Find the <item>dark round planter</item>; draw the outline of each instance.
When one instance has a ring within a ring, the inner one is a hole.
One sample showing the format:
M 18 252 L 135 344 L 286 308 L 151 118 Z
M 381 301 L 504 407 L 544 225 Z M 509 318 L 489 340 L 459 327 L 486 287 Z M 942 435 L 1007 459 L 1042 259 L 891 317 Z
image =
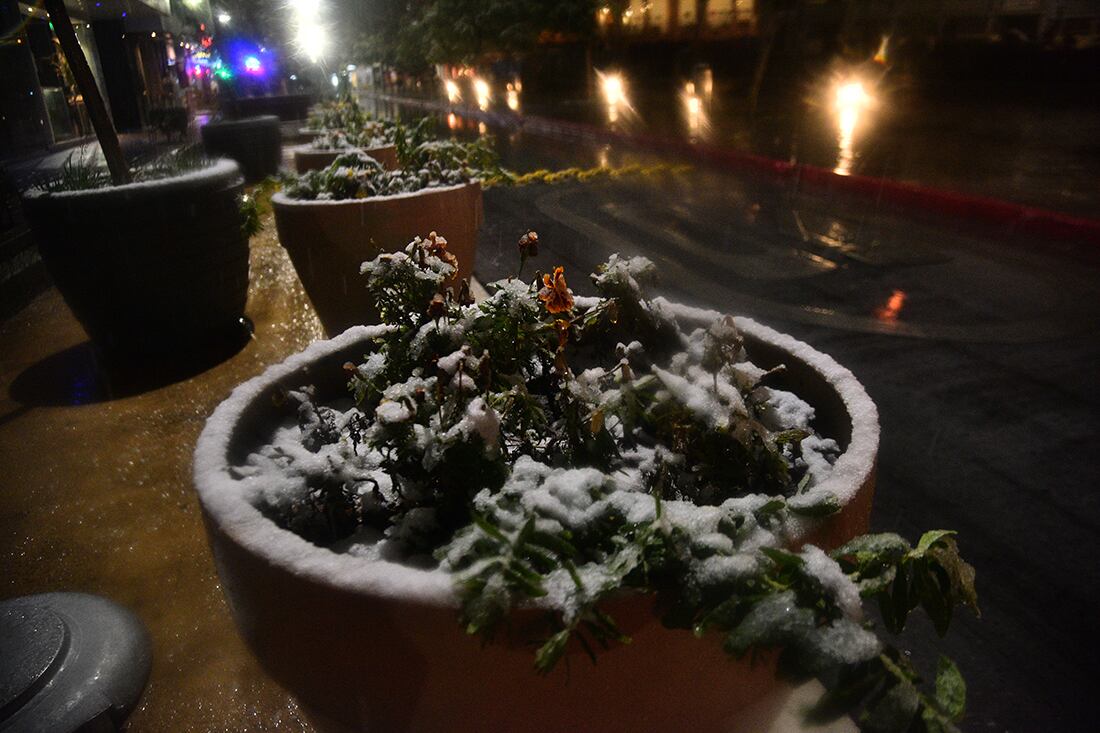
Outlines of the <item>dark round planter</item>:
M 307 94 L 291 94 L 287 95 L 260 96 L 256 97 L 242 97 L 231 99 L 222 99 L 219 104 L 228 117 L 241 118 L 259 115 L 275 115 L 282 121 L 305 120 L 308 116 L 309 110 L 315 101 L 314 96 Z
M 206 151 L 211 157 L 226 157 L 238 162 L 247 182 L 254 183 L 277 173 L 281 162 L 281 131 L 279 118 L 271 115 L 237 120 L 210 122 L 201 129 L 202 140 Z
M 249 242 L 241 227 L 240 198 L 244 186 L 237 163 L 222 159 L 209 167 L 174 178 L 92 190 L 55 193 L 32 190 L 23 197 L 24 209 L 40 254 L 57 288 L 96 346 L 106 354 L 130 357 L 148 354 L 181 352 L 181 348 L 212 343 L 238 332 L 247 296 L 249 273 Z

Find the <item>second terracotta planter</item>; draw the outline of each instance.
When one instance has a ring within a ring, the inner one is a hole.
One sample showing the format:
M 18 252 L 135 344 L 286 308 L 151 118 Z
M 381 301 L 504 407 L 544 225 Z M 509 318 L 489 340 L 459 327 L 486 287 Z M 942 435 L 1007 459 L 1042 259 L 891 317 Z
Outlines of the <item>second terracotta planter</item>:
M 424 236 L 434 230 L 448 240 L 448 248 L 458 259 L 459 269 L 453 283 L 456 288 L 461 279 L 471 277 L 476 253 L 477 238 L 482 218 L 482 193 L 478 181 L 456 186 L 423 189 L 414 193 L 337 201 L 293 200 L 280 192 L 272 200 L 280 242 L 287 251 L 327 333 L 335 336 L 353 325 L 375 323 L 379 317 L 360 274 L 360 265 L 381 253 L 400 251 L 416 236 Z

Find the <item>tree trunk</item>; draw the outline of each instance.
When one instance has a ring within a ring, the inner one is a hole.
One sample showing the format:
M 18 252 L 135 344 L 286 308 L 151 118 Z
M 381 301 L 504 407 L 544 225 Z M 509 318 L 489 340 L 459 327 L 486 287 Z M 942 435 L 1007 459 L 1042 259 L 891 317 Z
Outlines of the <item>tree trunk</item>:
M 87 60 L 80 46 L 70 18 L 62 0 L 44 0 L 44 6 L 48 13 L 59 42 L 82 97 L 108 166 L 112 181 L 116 185 L 130 183 L 130 173 L 121 149 L 118 138 Z

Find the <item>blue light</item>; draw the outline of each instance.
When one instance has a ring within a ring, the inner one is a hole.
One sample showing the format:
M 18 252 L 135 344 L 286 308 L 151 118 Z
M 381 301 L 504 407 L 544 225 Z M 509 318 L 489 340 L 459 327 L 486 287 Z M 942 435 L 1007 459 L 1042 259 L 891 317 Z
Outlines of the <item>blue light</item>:
M 258 74 L 262 73 L 262 65 L 259 59 L 253 55 L 249 55 L 244 60 L 244 65 L 245 71 L 251 74 Z

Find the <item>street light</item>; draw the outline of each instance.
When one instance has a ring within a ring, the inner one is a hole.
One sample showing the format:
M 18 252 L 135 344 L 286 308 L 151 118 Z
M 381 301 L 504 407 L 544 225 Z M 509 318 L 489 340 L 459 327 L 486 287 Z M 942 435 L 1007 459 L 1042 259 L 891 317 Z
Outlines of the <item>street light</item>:
M 599 78 L 601 90 L 606 104 L 608 120 L 611 124 L 617 122 L 623 109 L 629 110 L 629 103 L 626 96 L 625 83 L 621 75 L 617 73 L 604 73 L 597 71 Z
M 323 57 L 327 47 L 327 34 L 320 20 L 322 7 L 320 0 L 291 0 L 290 6 L 292 13 L 292 24 L 295 44 L 300 52 L 315 63 Z
M 230 14 L 224 11 L 223 11 L 218 14 L 217 18 L 218 22 L 222 25 L 227 25 L 231 22 L 232 18 Z
M 858 80 L 847 80 L 836 83 L 834 94 L 834 105 L 837 116 L 839 154 L 837 164 L 833 171 L 839 175 L 850 175 L 854 160 L 854 133 L 862 115 L 873 103 L 874 99 L 866 90 L 862 82 Z

